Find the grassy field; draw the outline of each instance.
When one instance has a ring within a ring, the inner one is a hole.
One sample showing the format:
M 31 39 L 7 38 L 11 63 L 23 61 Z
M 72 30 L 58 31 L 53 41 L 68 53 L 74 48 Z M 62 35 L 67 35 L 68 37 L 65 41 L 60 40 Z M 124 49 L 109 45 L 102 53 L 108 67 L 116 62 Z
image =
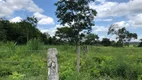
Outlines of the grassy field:
M 40 45 L 40 48 L 37 48 L 37 50 L 35 50 L 31 47 L 36 47 L 34 46 L 28 45 L 16 46 L 15 47 L 13 43 L 9 43 L 5 44 L 0 44 L 0 80 L 47 80 L 47 52 L 48 48 L 52 48 L 53 47 L 57 48 L 59 55 L 59 70 L 60 80 L 110 80 L 142 80 L 142 49 L 140 48 L 136 48 L 132 47 L 128 48 L 128 47 L 121 48 L 105 47 L 101 47 L 89 46 L 89 52 L 85 55 L 84 56 L 82 51 L 81 53 L 81 59 L 80 57 L 81 62 L 80 73 L 76 73 L 76 58 L 75 47 L 73 46 L 66 46 L 68 45 L 62 46 L 64 45 L 58 46 L 50 46 Z

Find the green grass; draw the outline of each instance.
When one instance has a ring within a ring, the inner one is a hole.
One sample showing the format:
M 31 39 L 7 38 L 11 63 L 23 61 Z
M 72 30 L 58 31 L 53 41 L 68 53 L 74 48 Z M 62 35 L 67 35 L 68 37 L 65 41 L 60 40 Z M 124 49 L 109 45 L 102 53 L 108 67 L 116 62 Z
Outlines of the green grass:
M 20 46 L 16 46 L 12 43 L 7 43 L 9 44 L 1 44 L 0 49 L 0 80 L 47 80 L 47 52 L 48 48 L 57 48 L 58 52 L 59 56 L 58 54 L 59 60 L 58 58 L 59 64 L 59 72 L 60 80 L 101 80 L 105 79 L 110 80 L 141 80 L 142 78 L 142 50 L 141 48 L 129 47 L 120 48 L 106 47 L 101 47 L 89 46 L 89 51 L 85 56 L 81 50 L 81 59 L 80 57 L 81 62 L 80 73 L 76 73 L 76 55 L 75 46 L 62 45 L 54 46 L 47 46 L 39 44 L 42 46 L 41 50 L 36 51 L 30 49 L 32 48 L 28 48 L 27 45 Z

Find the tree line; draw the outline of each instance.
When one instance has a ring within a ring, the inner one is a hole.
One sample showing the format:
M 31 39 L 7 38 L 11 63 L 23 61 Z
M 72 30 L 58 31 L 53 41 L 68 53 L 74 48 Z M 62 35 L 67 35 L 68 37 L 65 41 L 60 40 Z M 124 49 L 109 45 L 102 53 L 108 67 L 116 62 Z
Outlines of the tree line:
M 29 40 L 34 39 L 34 38 L 39 39 L 46 44 L 53 45 L 64 45 L 62 44 L 76 45 L 76 36 L 73 32 L 73 31 L 72 27 L 65 27 L 57 28 L 57 30 L 54 36 L 51 37 L 49 33 L 47 32 L 43 33 L 38 30 L 36 26 L 38 21 L 35 17 L 27 17 L 26 19 L 21 21 L 22 22 L 17 22 L 13 23 L 8 20 L 2 19 L 0 19 L 0 41 L 6 42 L 8 41 L 12 41 L 17 43 L 18 44 L 26 44 Z M 114 24 L 110 26 L 108 31 L 108 35 L 116 35 L 116 41 L 112 41 L 108 38 L 103 38 L 100 42 L 99 37 L 97 34 L 89 33 L 85 33 L 83 32 L 79 34 L 79 38 L 80 42 L 78 42 L 82 45 L 88 45 L 105 46 L 115 46 L 117 47 L 128 46 L 131 40 L 133 39 L 137 39 L 137 37 L 138 37 L 136 33 L 132 33 L 128 31 L 127 31 L 125 27 L 118 29 L 118 25 Z M 142 43 L 141 42 L 138 46 L 141 47 L 142 45 Z M 142 42 L 142 40 L 140 41 Z
M 27 17 L 26 19 L 21 21 L 22 22 L 17 22 L 13 23 L 8 20 L 4 19 L 0 19 L 0 41 L 4 42 L 11 41 L 12 41 L 18 44 L 23 44 L 27 43 L 30 39 L 35 39 L 33 38 L 39 39 L 44 42 L 45 42 L 47 41 L 46 34 L 42 33 L 36 28 L 38 20 L 37 22 L 37 19 L 34 17 Z
M 124 27 L 117 29 L 116 25 L 117 26 L 119 26 L 115 24 L 114 26 L 114 24 L 110 26 L 108 31 L 108 35 L 116 35 L 116 41 L 112 40 L 112 41 L 108 38 L 103 38 L 100 42 L 99 37 L 97 34 L 89 33 L 81 33 L 80 36 L 80 44 L 85 45 L 91 45 L 102 46 L 100 45 L 105 46 L 114 46 L 116 47 L 129 46 L 130 41 L 133 39 L 133 40 L 136 39 L 138 38 L 136 37 L 138 37 L 136 33 L 132 33 L 125 29 L 127 28 Z M 60 27 L 62 28 L 57 28 L 57 30 L 55 36 L 57 38 L 58 38 L 59 42 L 63 43 L 61 44 L 65 43 L 70 44 L 74 44 L 75 42 L 75 35 L 72 34 L 72 30 L 71 27 Z

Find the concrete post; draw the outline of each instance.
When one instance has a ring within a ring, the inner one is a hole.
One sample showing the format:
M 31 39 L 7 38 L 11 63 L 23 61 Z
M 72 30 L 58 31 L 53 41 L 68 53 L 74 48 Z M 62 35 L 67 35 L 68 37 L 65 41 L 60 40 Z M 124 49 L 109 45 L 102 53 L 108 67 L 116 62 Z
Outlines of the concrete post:
M 59 80 L 58 67 L 58 58 L 57 57 L 58 53 L 56 48 L 52 48 L 48 49 L 48 58 L 47 56 L 48 62 L 47 61 L 48 64 L 48 80 Z

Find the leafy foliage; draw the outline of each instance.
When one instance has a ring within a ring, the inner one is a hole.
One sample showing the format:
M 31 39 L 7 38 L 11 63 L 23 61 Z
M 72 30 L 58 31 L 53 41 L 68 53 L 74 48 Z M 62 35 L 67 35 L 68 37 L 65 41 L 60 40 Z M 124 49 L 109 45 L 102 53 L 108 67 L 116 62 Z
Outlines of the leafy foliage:
M 111 46 L 111 42 L 110 39 L 106 38 L 103 38 L 103 40 L 101 42 L 102 45 L 105 46 Z
M 117 43 L 123 46 L 124 46 L 124 43 L 132 41 L 130 40 L 133 39 L 137 39 L 137 34 L 135 33 L 131 33 L 128 31 L 127 31 L 125 27 L 121 28 L 116 24 L 112 24 L 114 25 L 111 25 L 108 31 L 108 34 L 114 34 L 118 37 L 115 38 L 119 40 L 118 41 Z
M 27 47 L 29 50 L 42 50 L 43 48 L 43 43 L 38 39 L 31 39 L 29 42 L 28 40 Z
M 61 0 L 56 3 L 54 4 L 57 6 L 56 13 L 57 18 L 59 18 L 58 22 L 59 21 L 62 25 L 66 25 L 65 24 L 69 25 L 70 28 L 71 26 L 72 32 L 74 34 L 72 34 L 74 37 L 76 42 L 80 41 L 79 40 L 79 35 L 81 31 L 85 30 L 89 31 L 91 30 L 91 26 L 95 25 L 94 24 L 93 22 L 94 18 L 94 15 L 95 17 L 97 12 L 94 10 L 89 8 L 89 2 L 91 1 L 95 1 L 93 0 Z
M 138 47 L 142 47 L 142 39 L 139 40 L 141 41 L 138 46 Z
M 89 45 L 93 45 L 97 43 L 98 43 L 99 36 L 95 34 L 91 33 L 90 33 L 86 35 L 84 43 Z
M 20 21 L 22 22 L 12 23 L 7 20 L 1 19 L 0 20 L 0 41 L 6 42 L 8 41 L 12 41 L 17 43 L 18 44 L 24 44 L 30 40 L 31 39 L 38 38 L 42 40 L 42 41 L 46 41 L 46 37 L 44 33 L 43 35 L 36 27 L 37 23 L 38 22 L 36 18 L 32 17 L 27 17 L 27 19 Z
M 43 80 L 47 79 L 47 64 L 46 60 L 47 56 L 47 48 L 51 47 L 55 47 L 58 49 L 59 57 L 58 55 L 59 67 L 59 71 L 60 79 L 63 80 L 100 80 L 104 79 L 113 80 L 137 80 L 142 78 L 142 57 L 141 48 L 121 48 L 103 47 L 99 47 L 89 46 L 89 50 L 88 55 L 87 53 L 85 57 L 82 53 L 80 58 L 81 64 L 80 73 L 78 74 L 75 69 L 76 67 L 76 60 L 75 55 L 76 57 L 75 51 L 75 47 L 73 46 L 62 45 L 58 46 L 48 46 L 44 47 L 44 50 L 38 51 L 29 51 L 27 47 L 28 46 L 19 46 L 15 45 L 15 51 L 9 51 L 8 42 L 8 44 L 3 44 L 3 46 L 0 46 L 0 61 L 2 65 L 0 65 L 0 80 L 38 80 Z

